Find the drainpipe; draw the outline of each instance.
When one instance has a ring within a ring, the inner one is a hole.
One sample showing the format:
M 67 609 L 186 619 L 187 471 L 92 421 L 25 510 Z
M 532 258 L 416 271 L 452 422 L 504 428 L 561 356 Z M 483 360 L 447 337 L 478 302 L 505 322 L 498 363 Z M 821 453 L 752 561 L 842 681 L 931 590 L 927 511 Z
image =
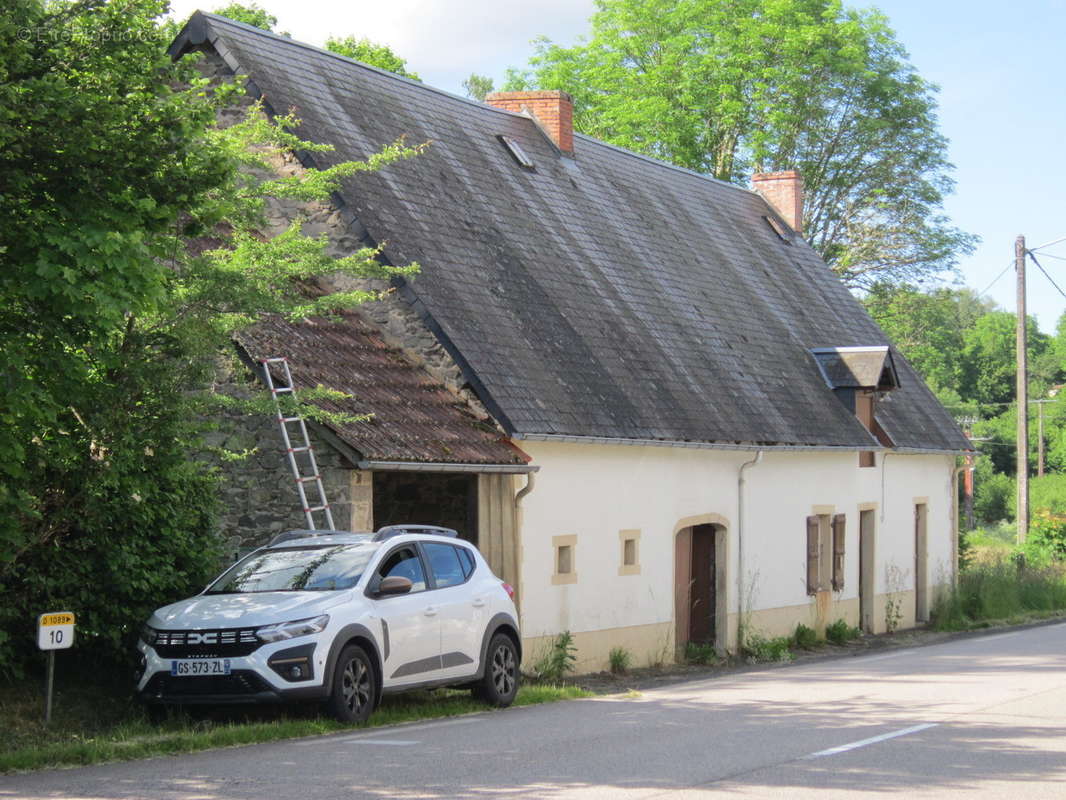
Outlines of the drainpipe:
M 515 511 L 515 543 L 514 548 L 515 570 L 513 574 L 517 576 L 516 580 L 518 584 L 515 588 L 516 598 L 515 605 L 521 616 L 521 605 L 522 583 L 521 579 L 522 545 L 523 523 L 522 500 L 535 488 L 535 471 L 531 471 L 526 474 L 527 478 L 526 484 L 514 497 Z
M 535 471 L 531 471 L 527 473 L 527 480 L 526 484 L 515 496 L 515 502 L 516 510 L 521 509 L 521 500 L 532 491 L 535 485 Z
M 747 469 L 760 463 L 764 454 L 763 450 L 759 450 L 753 459 L 740 465 L 738 476 L 737 515 L 737 576 L 736 580 L 737 590 L 737 614 L 738 626 L 737 647 L 738 653 L 742 645 L 743 593 L 743 575 L 744 563 L 743 559 L 744 499 L 744 488 L 746 481 L 745 473 Z

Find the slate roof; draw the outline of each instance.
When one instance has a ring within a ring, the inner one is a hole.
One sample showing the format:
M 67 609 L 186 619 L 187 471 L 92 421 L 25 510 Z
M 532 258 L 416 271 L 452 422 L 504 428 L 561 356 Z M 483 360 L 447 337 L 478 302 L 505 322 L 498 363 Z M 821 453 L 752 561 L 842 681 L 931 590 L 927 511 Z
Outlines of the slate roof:
M 349 312 L 336 321 L 313 317 L 295 324 L 273 315 L 237 337 L 239 345 L 253 361 L 285 354 L 297 390 L 320 385 L 351 395 L 350 399 L 314 401 L 327 410 L 352 415 L 371 415 L 367 421 L 328 426 L 346 444 L 369 462 L 408 462 L 515 466 L 518 472 L 529 459 L 490 426 L 473 417 L 462 402 L 426 372 L 409 361 L 399 350 L 389 347 L 356 314 Z M 284 386 L 279 369 L 273 369 L 276 384 Z
M 810 349 L 820 347 L 887 345 L 889 340 L 802 239 L 783 240 L 766 220 L 772 213 L 762 198 L 749 191 L 576 135 L 573 158 L 561 155 L 530 119 L 457 97 L 321 50 L 212 15 L 195 15 L 172 46 L 174 56 L 211 43 L 236 71 L 247 74 L 272 111 L 297 113 L 304 138 L 335 145 L 335 153 L 314 155 L 318 166 L 367 155 L 402 136 L 410 143 L 431 142 L 426 154 L 345 184 L 341 199 L 393 263 L 420 262 L 422 271 L 403 290 L 457 361 L 487 407 L 513 436 L 558 435 L 713 443 L 869 447 L 872 437 L 826 386 Z M 904 359 L 894 353 L 900 385 L 878 409 L 878 419 L 900 447 L 946 450 L 968 449 L 967 440 Z M 533 172 L 518 166 L 497 136 L 513 137 L 536 164 Z

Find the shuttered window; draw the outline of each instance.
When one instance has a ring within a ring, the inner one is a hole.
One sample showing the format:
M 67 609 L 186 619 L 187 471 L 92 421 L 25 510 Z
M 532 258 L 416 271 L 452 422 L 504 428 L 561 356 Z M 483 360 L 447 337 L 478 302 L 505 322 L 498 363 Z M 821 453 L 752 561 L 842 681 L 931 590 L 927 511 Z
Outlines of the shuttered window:
M 835 514 L 832 521 L 832 545 L 833 549 L 832 574 L 832 589 L 838 592 L 843 591 L 844 586 L 845 550 L 846 516 L 842 514 Z
M 820 526 L 818 515 L 807 516 L 806 522 L 807 540 L 807 595 L 813 595 L 819 590 L 819 569 L 820 553 L 819 530 Z

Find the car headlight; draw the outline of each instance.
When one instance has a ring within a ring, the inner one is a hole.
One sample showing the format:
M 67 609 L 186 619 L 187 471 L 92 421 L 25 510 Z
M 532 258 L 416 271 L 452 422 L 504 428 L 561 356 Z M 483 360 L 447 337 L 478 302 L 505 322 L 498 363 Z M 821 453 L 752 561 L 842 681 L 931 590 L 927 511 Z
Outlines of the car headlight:
M 157 631 L 146 624 L 147 625 L 142 626 L 139 636 L 140 640 L 146 644 L 153 645 L 156 639 Z
M 293 638 L 320 632 L 325 628 L 329 621 L 329 615 L 320 615 L 318 617 L 268 625 L 258 629 L 255 634 L 261 641 L 269 643 Z

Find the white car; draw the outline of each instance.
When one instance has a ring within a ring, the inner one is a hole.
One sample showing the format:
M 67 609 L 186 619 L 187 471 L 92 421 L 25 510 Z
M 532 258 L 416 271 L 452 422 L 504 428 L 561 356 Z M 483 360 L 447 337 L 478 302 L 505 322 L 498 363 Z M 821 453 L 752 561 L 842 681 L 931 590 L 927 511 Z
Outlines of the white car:
M 216 704 L 308 700 L 325 702 L 333 715 L 342 721 L 365 722 L 385 692 L 437 686 L 466 686 L 494 706 L 511 704 L 518 689 L 521 644 L 512 588 L 494 575 L 476 548 L 445 529 L 428 526 L 392 526 L 373 533 L 289 531 L 234 564 L 199 595 L 158 609 L 145 624 L 138 647 L 143 657 L 136 690 L 145 702 L 160 704 Z

